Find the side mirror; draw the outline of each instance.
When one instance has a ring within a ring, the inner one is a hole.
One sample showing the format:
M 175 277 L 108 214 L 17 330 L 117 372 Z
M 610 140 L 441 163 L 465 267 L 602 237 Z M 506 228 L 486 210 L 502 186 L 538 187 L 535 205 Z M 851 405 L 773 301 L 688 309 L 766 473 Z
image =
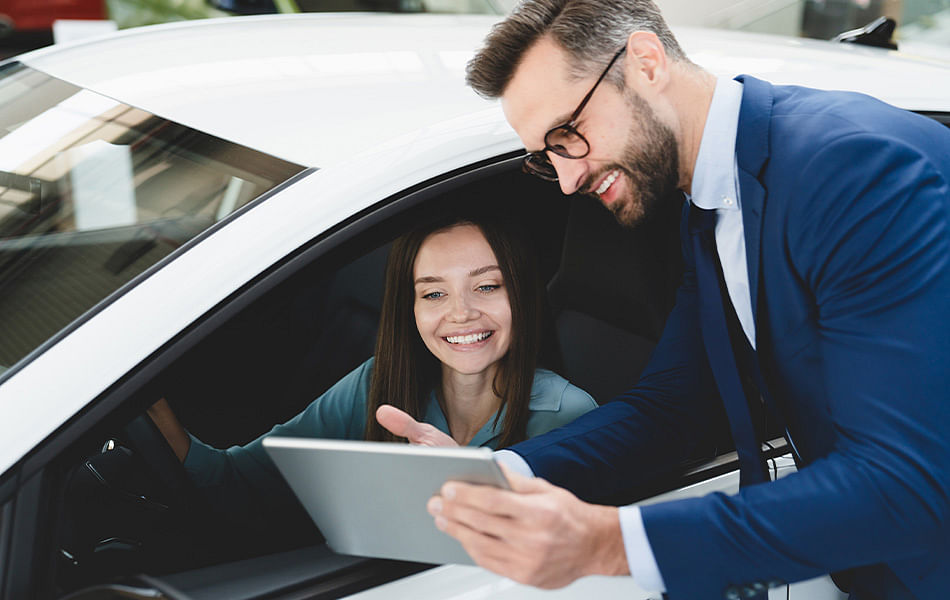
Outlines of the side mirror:
M 876 19 L 864 27 L 844 32 L 833 38 L 832 41 L 846 43 L 852 43 L 897 50 L 898 46 L 892 39 L 897 24 L 895 20 L 888 17 L 883 16 Z
M 278 12 L 274 0 L 208 0 L 209 4 L 217 9 L 241 15 L 274 14 Z

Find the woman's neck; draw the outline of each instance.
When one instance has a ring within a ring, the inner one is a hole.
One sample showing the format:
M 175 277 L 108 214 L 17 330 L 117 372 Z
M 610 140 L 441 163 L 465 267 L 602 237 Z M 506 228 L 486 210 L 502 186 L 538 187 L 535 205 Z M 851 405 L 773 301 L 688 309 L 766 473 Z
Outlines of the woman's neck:
M 480 373 L 474 374 L 463 374 L 444 368 L 442 374 L 441 405 L 449 427 L 449 433 L 458 444 L 463 446 L 468 444 L 488 421 L 494 418 L 500 407 L 501 399 L 494 394 L 493 383 L 497 370 L 497 366 Z

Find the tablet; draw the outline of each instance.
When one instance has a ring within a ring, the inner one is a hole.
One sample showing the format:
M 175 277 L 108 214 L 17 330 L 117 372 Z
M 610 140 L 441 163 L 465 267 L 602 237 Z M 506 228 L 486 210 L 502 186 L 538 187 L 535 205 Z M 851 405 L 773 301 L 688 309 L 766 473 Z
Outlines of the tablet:
M 446 481 L 452 480 L 510 488 L 488 448 L 434 448 L 407 444 L 280 437 L 273 436 L 263 439 L 264 447 L 333 550 L 343 554 L 441 564 L 475 564 L 455 539 L 437 529 L 425 506 L 430 497 L 437 494 Z

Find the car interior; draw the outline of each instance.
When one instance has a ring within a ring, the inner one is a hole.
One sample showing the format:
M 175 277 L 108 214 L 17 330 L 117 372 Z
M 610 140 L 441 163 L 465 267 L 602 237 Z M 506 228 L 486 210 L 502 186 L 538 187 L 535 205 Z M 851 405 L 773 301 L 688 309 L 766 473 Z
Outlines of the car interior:
M 29 595 L 44 598 L 145 597 L 156 590 L 168 598 L 230 597 L 235 598 L 284 597 L 339 597 L 432 566 L 336 555 L 328 549 L 302 509 L 232 523 L 204 503 L 145 409 L 159 398 L 165 398 L 188 431 L 218 449 L 247 443 L 298 413 L 336 381 L 372 355 L 382 293 L 384 268 L 390 241 L 424 220 L 475 209 L 492 211 L 519 222 L 537 250 L 549 297 L 549 334 L 539 361 L 604 403 L 634 384 L 660 335 L 682 272 L 679 236 L 681 197 L 662 204 L 647 222 L 634 229 L 622 229 L 604 208 L 589 199 L 564 197 L 557 186 L 521 174 L 520 156 L 510 155 L 448 175 L 381 202 L 327 232 L 239 290 L 166 345 L 66 425 L 31 461 L 36 502 L 27 514 L 47 535 L 31 541 L 32 557 L 23 557 L 23 582 L 41 580 L 46 587 Z M 702 462 L 730 449 L 730 442 L 720 436 L 698 446 L 695 459 Z M 626 503 L 661 490 L 632 490 Z M 681 478 L 662 483 L 670 490 L 683 484 Z M 37 571 L 51 576 L 30 579 Z

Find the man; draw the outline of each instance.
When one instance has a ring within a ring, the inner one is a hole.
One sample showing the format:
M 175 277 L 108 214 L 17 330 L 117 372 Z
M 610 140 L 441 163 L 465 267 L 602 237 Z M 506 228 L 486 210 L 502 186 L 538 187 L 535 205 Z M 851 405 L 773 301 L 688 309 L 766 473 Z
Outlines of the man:
M 525 170 L 558 182 L 565 193 L 592 194 L 628 226 L 680 190 L 689 196 L 681 229 L 686 273 L 661 341 L 635 389 L 572 424 L 504 451 L 509 461 L 535 480 L 509 472 L 514 492 L 449 482 L 428 507 L 440 528 L 458 539 L 480 565 L 524 583 L 557 588 L 587 574 L 630 574 L 645 588 L 666 591 L 671 599 L 762 597 L 768 587 L 848 569 L 852 598 L 945 598 L 950 580 L 950 318 L 950 131 L 934 122 L 856 94 L 774 86 L 749 76 L 722 81 L 687 60 L 653 4 L 645 0 L 527 0 L 493 30 L 468 69 L 469 83 L 483 96 L 500 97 L 506 117 L 529 151 Z M 697 434 L 710 407 L 701 392 L 713 380 L 724 403 L 740 459 L 743 486 L 737 496 L 714 495 L 647 506 L 613 508 L 589 503 L 674 466 L 683 441 Z M 797 474 L 768 483 L 750 413 L 756 403 L 788 431 L 800 462 Z M 430 443 L 429 432 L 389 415 L 390 424 L 416 442 Z

